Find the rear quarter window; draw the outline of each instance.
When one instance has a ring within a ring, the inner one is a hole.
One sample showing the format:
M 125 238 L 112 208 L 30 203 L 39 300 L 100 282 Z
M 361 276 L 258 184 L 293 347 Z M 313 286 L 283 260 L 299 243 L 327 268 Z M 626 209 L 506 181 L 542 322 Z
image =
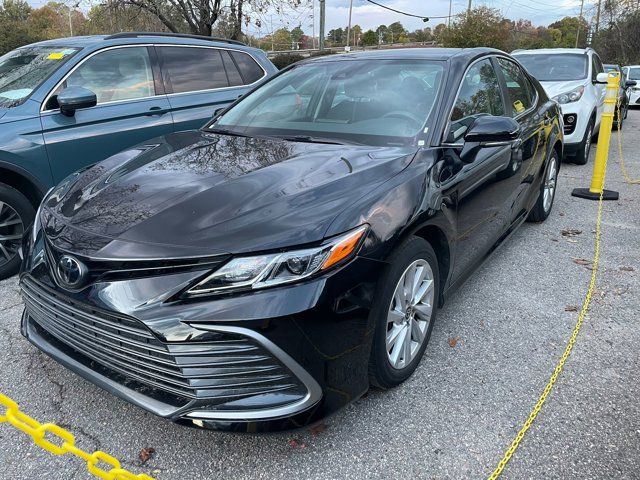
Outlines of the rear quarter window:
M 243 52 L 235 51 L 230 51 L 231 54 L 243 78 L 245 84 L 251 84 L 257 81 L 265 75 L 264 71 L 260 65 L 249 55 Z

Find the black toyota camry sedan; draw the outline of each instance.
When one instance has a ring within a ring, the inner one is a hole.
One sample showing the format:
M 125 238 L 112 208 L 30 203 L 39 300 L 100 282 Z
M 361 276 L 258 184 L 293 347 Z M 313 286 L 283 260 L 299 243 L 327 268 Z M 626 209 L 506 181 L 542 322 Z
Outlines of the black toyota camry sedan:
M 262 431 L 293 428 L 314 422 L 364 394 L 371 385 L 390 389 L 407 379 L 418 366 L 429 340 L 438 309 L 469 276 L 524 220 L 543 221 L 552 209 L 563 146 L 563 128 L 558 107 L 514 59 L 502 52 L 489 49 L 452 50 L 434 48 L 345 54 L 302 62 L 280 73 L 221 112 L 203 129 L 167 135 L 123 152 L 66 179 L 47 195 L 22 246 L 23 262 L 20 283 L 26 306 L 21 331 L 34 345 L 86 379 L 151 412 L 183 424 L 236 431 Z

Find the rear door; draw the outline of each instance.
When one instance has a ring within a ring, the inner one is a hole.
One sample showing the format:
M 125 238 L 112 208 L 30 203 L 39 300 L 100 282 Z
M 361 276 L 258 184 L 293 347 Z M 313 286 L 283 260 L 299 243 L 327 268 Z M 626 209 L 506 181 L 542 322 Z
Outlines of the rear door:
M 215 47 L 176 45 L 155 45 L 160 59 L 165 87 L 172 110 L 176 131 L 200 128 L 210 120 L 217 109 L 225 107 L 247 92 L 249 87 L 264 77 L 266 73 L 248 53 Z
M 98 162 L 122 150 L 150 139 L 173 131 L 173 124 L 169 104 L 160 82 L 155 82 L 158 72 L 154 68 L 149 46 L 123 46 L 105 49 L 88 56 L 62 80 L 45 101 L 41 117 L 44 139 L 52 170 L 54 181 L 58 182 L 69 174 L 81 168 Z M 67 86 L 80 86 L 95 92 L 98 102 L 95 107 L 77 110 L 72 117 L 64 116 L 57 107 L 56 95 Z

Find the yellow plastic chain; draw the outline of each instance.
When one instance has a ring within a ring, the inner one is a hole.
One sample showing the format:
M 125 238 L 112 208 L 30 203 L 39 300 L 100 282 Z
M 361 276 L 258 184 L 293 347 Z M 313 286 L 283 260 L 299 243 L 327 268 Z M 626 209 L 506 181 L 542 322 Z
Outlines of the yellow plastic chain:
M 85 461 L 89 472 L 96 477 L 106 480 L 155 480 L 146 474 L 136 475 L 122 468 L 118 460 L 105 452 L 97 451 L 90 453 L 84 451 L 75 446 L 75 438 L 72 433 L 52 423 L 41 424 L 36 420 L 20 411 L 18 404 L 0 392 L 0 406 L 4 407 L 4 412 L 0 411 L 0 423 L 8 422 L 12 426 L 32 437 L 34 443 L 52 454 L 60 456 L 69 453 Z M 47 439 L 47 434 L 59 440 L 58 445 Z M 99 462 L 107 465 L 111 468 L 106 470 L 98 466 Z
M 588 311 L 593 293 L 595 288 L 600 256 L 601 230 L 601 225 L 603 206 L 603 191 L 600 192 L 597 210 L 594 255 L 590 281 L 586 295 L 578 318 L 566 347 L 543 391 L 539 397 L 533 409 L 500 461 L 490 476 L 488 480 L 494 480 L 498 478 L 516 451 L 525 435 L 530 428 L 546 401 L 564 367 L 565 363 L 570 355 Z M 605 161 L 604 172 L 606 176 L 606 163 Z

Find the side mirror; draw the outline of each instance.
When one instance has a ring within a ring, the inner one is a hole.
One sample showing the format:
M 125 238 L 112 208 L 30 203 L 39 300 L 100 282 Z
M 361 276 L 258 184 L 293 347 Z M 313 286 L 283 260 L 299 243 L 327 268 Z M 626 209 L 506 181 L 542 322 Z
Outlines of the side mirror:
M 599 84 L 607 84 L 608 82 L 608 73 L 604 72 L 602 72 L 597 74 L 596 79 L 594 83 Z
M 73 116 L 78 109 L 89 108 L 95 106 L 97 103 L 97 98 L 95 93 L 85 88 L 75 86 L 66 88 L 58 94 L 57 99 L 61 113 L 67 116 Z
M 471 163 L 475 157 L 475 153 L 481 148 L 486 147 L 506 145 L 511 144 L 519 138 L 520 134 L 520 125 L 511 117 L 485 115 L 476 118 L 465 135 L 463 148 L 459 158 L 466 163 Z
M 637 84 L 638 83 L 634 80 L 627 80 L 625 83 L 625 88 L 635 87 Z

